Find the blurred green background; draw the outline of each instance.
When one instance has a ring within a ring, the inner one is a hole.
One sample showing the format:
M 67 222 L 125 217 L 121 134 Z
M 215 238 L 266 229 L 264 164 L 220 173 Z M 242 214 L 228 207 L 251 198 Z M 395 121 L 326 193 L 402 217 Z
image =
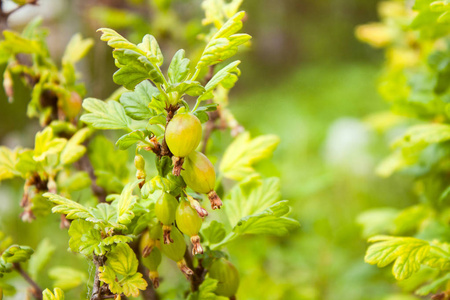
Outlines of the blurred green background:
M 378 299 L 410 299 L 394 287 L 388 270 L 380 270 L 363 262 L 366 245 L 356 216 L 370 208 L 388 206 L 405 207 L 413 201 L 404 179 L 396 177 L 387 180 L 379 179 L 373 174 L 374 166 L 388 151 L 388 139 L 369 129 L 362 120 L 365 116 L 387 108 L 376 92 L 376 79 L 381 66 L 382 54 L 358 42 L 354 37 L 354 26 L 376 20 L 377 0 L 245 0 L 241 8 L 249 14 L 243 30 L 253 36 L 251 47 L 240 54 L 242 75 L 230 98 L 230 107 L 243 126 L 255 135 L 273 133 L 279 135 L 282 141 L 272 161 L 262 163 L 257 167 L 267 176 L 276 175 L 282 178 L 283 196 L 291 201 L 293 217 L 300 221 L 301 229 L 284 238 L 249 238 L 228 247 L 232 260 L 241 271 L 241 287 L 237 299 L 325 299 L 329 300 Z M 72 34 L 79 32 L 96 40 L 94 48 L 80 66 L 90 96 L 104 99 L 118 87 L 111 81 L 115 68 L 110 51 L 95 31 L 98 27 L 112 27 L 135 42 L 146 32 L 157 37 L 167 57 L 182 47 L 195 56 L 201 44 L 195 37 L 202 32 L 201 21 L 203 14 L 200 0 L 173 0 L 169 12 L 157 13 L 152 1 L 128 0 L 40 0 L 40 6 L 24 9 L 11 17 L 11 27 L 19 29 L 35 15 L 42 15 L 49 30 L 49 41 L 54 58 L 59 57 Z M 67 248 L 67 233 L 56 230 L 59 220 L 56 215 L 36 220 L 37 227 L 22 223 L 18 217 L 21 181 L 0 185 L 0 229 L 13 236 L 15 241 L 34 247 L 51 231 L 50 241 L 62 249 Z M 0 139 L 2 144 L 12 147 L 18 144 L 32 146 L 34 133 L 39 129 L 36 120 L 30 123 L 25 114 L 29 91 L 18 89 L 16 93 L 23 93 L 23 100 L 9 104 L 3 94 L 0 103 Z M 65 252 L 54 256 L 54 264 L 84 265 L 88 271 L 88 261 L 73 256 L 73 262 L 63 261 Z M 171 281 L 170 274 L 166 272 L 164 280 Z M 161 289 L 175 288 L 163 283 Z M 219 132 L 212 137 L 220 141 Z

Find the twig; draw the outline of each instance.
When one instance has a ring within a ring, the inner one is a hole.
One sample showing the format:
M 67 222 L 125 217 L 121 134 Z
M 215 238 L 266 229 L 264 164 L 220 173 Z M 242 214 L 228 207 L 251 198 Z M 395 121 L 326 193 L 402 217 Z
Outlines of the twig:
M 170 106 L 166 108 L 167 113 L 168 113 L 166 117 L 166 128 L 173 117 L 178 108 L 178 106 L 179 105 L 175 106 L 170 105 Z M 173 155 L 169 149 L 166 142 L 165 137 L 164 138 L 161 144 L 161 156 L 167 156 L 172 157 Z
M 100 300 L 104 299 L 103 292 L 101 288 L 101 282 L 99 278 L 99 267 L 103 266 L 105 262 L 105 258 L 104 256 L 100 256 L 94 255 L 93 260 L 94 264 L 96 268 L 95 273 L 93 288 L 93 292 L 91 296 L 91 300 Z
M 32 287 L 32 293 L 35 298 L 39 300 L 41 300 L 43 299 L 42 292 L 43 292 L 41 288 L 39 286 L 22 268 L 19 263 L 13 263 L 13 268 L 29 283 Z
M 192 270 L 194 271 L 194 273 L 191 277 L 191 291 L 194 292 L 199 290 L 199 287 L 203 282 L 205 278 L 206 272 L 202 264 L 202 259 L 198 259 L 198 265 L 195 269 L 193 263 L 193 257 L 190 250 L 188 248 L 185 253 L 184 258 L 188 267 Z

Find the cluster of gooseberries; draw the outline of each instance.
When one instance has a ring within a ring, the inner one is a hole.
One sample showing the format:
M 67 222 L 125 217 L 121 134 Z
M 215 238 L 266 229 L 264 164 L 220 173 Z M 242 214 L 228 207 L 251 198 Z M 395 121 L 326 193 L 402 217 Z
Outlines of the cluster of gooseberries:
M 193 271 L 188 267 L 184 258 L 187 247 L 183 233 L 189 237 L 192 244 L 192 255 L 203 254 L 204 250 L 201 245 L 199 233 L 204 219 L 208 214 L 198 201 L 184 191 L 175 196 L 168 191 L 162 191 L 156 200 L 154 211 L 156 218 L 148 227 L 149 229 L 142 235 L 140 243 L 140 250 L 142 262 L 149 270 L 149 276 L 155 288 L 159 286 L 159 277 L 157 269 L 162 259 L 162 253 L 172 260 L 176 262 L 178 267 L 188 279 L 193 275 Z M 191 113 L 182 112 L 175 115 L 166 126 L 165 139 L 167 146 L 172 154 L 173 168 L 173 175 L 182 177 L 187 186 L 197 193 L 202 194 L 207 194 L 210 201 L 212 209 L 221 209 L 222 201 L 214 190 L 216 177 L 213 165 L 205 155 L 195 150 L 199 146 L 202 136 L 202 128 L 200 120 Z M 236 293 L 239 283 L 239 275 L 236 269 L 230 262 L 223 258 L 219 258 L 214 260 L 208 269 L 209 276 L 219 281 L 215 293 L 222 296 L 231 297 Z M 136 178 L 145 180 L 145 159 L 138 153 L 135 158 L 135 165 L 137 169 Z

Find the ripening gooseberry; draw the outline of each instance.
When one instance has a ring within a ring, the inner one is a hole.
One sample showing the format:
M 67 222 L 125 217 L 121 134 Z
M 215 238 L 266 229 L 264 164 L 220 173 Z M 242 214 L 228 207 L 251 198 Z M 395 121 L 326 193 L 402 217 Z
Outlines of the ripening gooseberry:
M 184 170 L 181 171 L 181 175 L 188 186 L 196 192 L 199 193 L 207 194 L 210 201 L 213 209 L 219 208 L 223 205 L 221 200 L 214 190 L 215 184 L 215 174 L 214 167 L 207 157 L 203 154 L 197 151 L 194 151 L 185 158 L 184 167 L 183 165 Z
M 174 116 L 167 126 L 165 133 L 165 140 L 174 157 L 172 158 L 174 163 L 173 174 L 179 177 L 183 163 L 183 159 L 198 147 L 202 137 L 202 129 L 200 120 L 195 116 L 189 113 L 181 113 Z
M 171 234 L 172 223 L 174 222 L 176 209 L 178 205 L 178 202 L 175 197 L 168 193 L 163 192 L 156 202 L 155 205 L 155 214 L 158 219 L 163 225 L 164 239 L 163 238 L 164 244 L 172 243 Z
M 189 236 L 193 245 L 192 253 L 194 255 L 203 253 L 203 249 L 200 243 L 200 238 L 198 234 L 201 228 L 203 220 L 199 216 L 195 209 L 190 206 L 189 202 L 182 200 L 179 204 L 176 211 L 176 224 L 180 231 Z
M 150 253 L 147 257 L 141 257 L 141 260 L 145 267 L 146 266 L 149 270 L 149 277 L 151 280 L 155 289 L 159 287 L 159 274 L 157 270 L 159 265 L 160 265 L 162 259 L 160 250 L 159 249 L 155 247 Z
M 223 258 L 221 258 L 213 262 L 209 270 L 209 276 L 214 279 L 218 280 L 218 284 L 215 293 L 219 295 L 227 297 L 231 297 L 236 294 L 239 284 L 240 279 L 239 278 L 239 274 L 237 270 L 234 265 L 230 262 Z
M 186 244 L 183 236 L 177 228 L 174 228 L 171 235 L 173 242 L 169 244 L 161 244 L 161 251 L 169 258 L 177 262 L 178 268 L 182 271 L 184 275 L 188 278 L 193 275 L 193 271 L 186 265 L 186 261 L 184 259 L 184 255 L 186 251 Z
M 159 239 L 161 235 L 162 231 L 162 228 L 159 222 L 155 222 L 155 223 L 151 225 L 150 229 L 144 232 L 141 237 L 139 247 L 140 252 L 142 256 L 143 257 L 147 257 L 155 247 L 159 247 L 160 242 Z

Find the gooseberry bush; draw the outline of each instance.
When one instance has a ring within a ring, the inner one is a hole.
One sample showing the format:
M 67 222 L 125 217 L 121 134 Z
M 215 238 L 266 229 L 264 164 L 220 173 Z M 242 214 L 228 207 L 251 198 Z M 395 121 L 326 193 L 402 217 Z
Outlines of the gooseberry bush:
M 387 136 L 397 136 L 393 143 L 392 152 L 377 168 L 377 172 L 380 176 L 387 177 L 397 173 L 412 179 L 414 194 L 418 197 L 415 205 L 404 208 L 393 207 L 379 208 L 363 213 L 358 220 L 363 226 L 365 235 L 371 244 L 367 251 L 365 259 L 368 263 L 383 267 L 393 264 L 392 273 L 397 280 L 402 281 L 401 286 L 406 292 L 414 291 L 419 296 L 431 295 L 433 299 L 450 299 L 450 251 L 449 202 L 450 188 L 448 178 L 450 167 L 448 158 L 450 151 L 450 84 L 450 1 L 415 0 L 414 3 L 401 1 L 388 1 L 380 3 L 381 22 L 369 24 L 358 27 L 356 33 L 359 38 L 376 47 L 384 48 L 386 56 L 385 66 L 379 81 L 379 92 L 390 104 L 390 111 L 379 113 L 368 118 L 368 123 Z
M 20 80 L 31 89 L 27 113 L 30 118 L 38 117 L 43 130 L 36 133 L 33 149 L 0 147 L 0 181 L 20 177 L 24 183 L 23 198 L 16 204 L 23 206 L 22 221 L 31 222 L 36 218 L 45 218 L 50 212 L 61 215 L 60 228 L 68 230 L 70 255 L 85 256 L 94 267 L 94 275 L 88 280 L 81 271 L 61 266 L 53 268 L 46 274 L 54 280 L 53 290 L 43 288 L 39 284 L 47 264 L 57 250 L 47 238 L 34 250 L 26 245 L 16 245 L 6 233 L 0 234 L 0 295 L 12 295 L 15 289 L 8 281 L 9 273 L 16 271 L 30 284 L 29 293 L 36 299 L 63 299 L 68 291 L 80 285 L 86 285 L 88 291 L 72 297 L 79 299 L 124 299 L 138 297 L 145 299 L 235 299 L 239 286 L 239 272 L 226 251 L 227 244 L 247 235 L 269 234 L 281 236 L 298 227 L 298 221 L 287 217 L 290 211 L 287 200 L 281 200 L 279 178 L 265 178 L 253 167 L 256 163 L 271 156 L 280 140 L 276 136 L 266 135 L 253 138 L 236 120 L 228 108 L 228 93 L 240 76 L 240 61 L 226 62 L 243 46 L 248 46 L 251 36 L 240 32 L 245 12 L 238 12 L 241 1 L 206 1 L 202 5 L 206 15 L 203 24 L 213 26 L 202 37 L 206 45 L 193 64 L 182 48 L 167 62 L 154 36 L 146 33 L 139 44 L 134 44 L 113 29 L 100 28 L 101 40 L 111 47 L 117 71 L 113 75 L 114 82 L 122 87 L 105 100 L 86 98 L 86 90 L 74 65 L 88 53 L 94 42 L 77 34 L 70 41 L 59 65 L 50 57 L 46 42 L 46 32 L 39 19 L 31 22 L 21 33 L 5 29 L 0 44 L 0 63 L 6 65 L 3 84 L 10 101 L 23 101 L 15 98 L 15 81 Z M 158 292 L 159 285 L 172 285 L 174 272 L 160 275 L 159 266 L 164 259 L 172 261 L 189 282 L 190 288 L 170 295 Z M 209 136 L 216 129 L 231 133 L 232 141 L 228 148 L 217 151 L 220 155 L 208 155 L 214 141 Z M 102 134 L 105 129 L 120 133 L 114 144 Z M 134 153 L 134 164 L 127 160 L 128 153 Z M 26 1 L 16 1 L 19 6 L 27 5 Z

